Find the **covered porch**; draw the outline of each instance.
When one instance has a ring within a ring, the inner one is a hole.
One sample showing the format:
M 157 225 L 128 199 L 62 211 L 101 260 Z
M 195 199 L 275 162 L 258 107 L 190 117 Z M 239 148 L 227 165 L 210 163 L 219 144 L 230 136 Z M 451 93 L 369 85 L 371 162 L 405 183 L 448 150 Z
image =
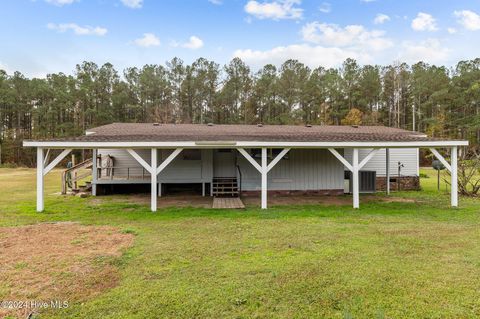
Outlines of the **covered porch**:
M 465 141 L 449 141 L 427 140 L 425 141 L 411 141 L 399 142 L 393 141 L 359 142 L 272 142 L 232 141 L 224 142 L 218 141 L 194 142 L 108 142 L 86 141 L 25 141 L 23 145 L 37 148 L 37 211 L 41 213 L 44 209 L 44 177 L 74 149 L 92 149 L 94 156 L 98 149 L 108 148 L 113 149 L 122 149 L 129 153 L 143 168 L 142 183 L 150 183 L 150 203 L 151 211 L 157 211 L 160 185 L 163 181 L 159 179 L 159 174 L 168 167 L 171 162 L 186 149 L 234 149 L 248 161 L 257 172 L 261 180 L 260 187 L 260 205 L 261 209 L 267 209 L 269 192 L 268 177 L 272 169 L 293 149 L 321 149 L 326 150 L 332 155 L 352 174 L 352 206 L 356 209 L 360 208 L 359 172 L 366 163 L 381 149 L 386 149 L 385 164 L 387 168 L 391 165 L 389 157 L 389 150 L 393 148 L 427 148 L 436 156 L 451 173 L 451 179 L 450 183 L 451 191 L 450 206 L 458 207 L 457 174 L 458 148 L 469 144 Z M 170 155 L 163 160 L 159 160 L 157 155 L 159 149 L 173 149 Z M 49 161 L 49 149 L 64 149 L 54 160 Z M 151 155 L 149 163 L 138 155 L 138 151 L 148 149 Z M 370 153 L 360 161 L 359 154 L 359 149 L 371 149 Z M 448 161 L 440 154 L 439 149 L 447 149 L 450 154 L 450 161 Z M 343 154 L 346 149 L 350 150 L 353 156 L 350 161 L 345 158 Z M 277 149 L 276 156 L 272 157 L 267 156 L 270 149 Z M 255 157 L 250 153 L 252 149 L 260 150 L 259 156 Z M 92 194 L 96 196 L 96 184 L 92 184 Z M 94 162 L 93 175 L 98 174 L 98 170 Z M 387 183 L 387 193 L 389 193 L 389 183 Z M 385 179 L 389 180 L 388 173 Z

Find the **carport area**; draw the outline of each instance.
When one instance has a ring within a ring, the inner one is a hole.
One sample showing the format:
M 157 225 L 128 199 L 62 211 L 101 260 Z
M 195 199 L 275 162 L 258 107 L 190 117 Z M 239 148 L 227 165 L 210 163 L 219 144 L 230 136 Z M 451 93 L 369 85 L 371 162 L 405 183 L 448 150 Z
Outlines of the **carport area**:
M 385 166 L 390 167 L 389 150 L 407 148 L 427 148 L 450 171 L 451 207 L 458 207 L 458 184 L 457 167 L 459 147 L 468 146 L 468 141 L 436 139 L 428 137 L 424 134 L 400 129 L 383 127 L 330 126 L 235 125 L 167 124 L 163 125 L 117 123 L 98 128 L 84 136 L 69 139 L 41 141 L 24 141 L 24 146 L 37 148 L 37 212 L 44 211 L 44 176 L 74 149 L 91 149 L 95 155 L 98 149 L 123 149 L 141 165 L 149 179 L 145 182 L 150 184 L 150 205 L 153 212 L 157 211 L 158 198 L 161 194 L 162 181 L 159 177 L 178 155 L 191 150 L 211 150 L 232 149 L 237 151 L 251 166 L 259 181 L 254 187 L 261 195 L 259 204 L 262 209 L 267 209 L 270 189 L 268 179 L 272 169 L 288 155 L 291 150 L 303 149 L 312 150 L 322 149 L 351 173 L 352 205 L 356 209 L 360 208 L 360 189 L 359 174 L 363 167 L 382 149 L 386 149 Z M 49 149 L 64 149 L 55 159 L 49 161 Z M 163 158 L 158 156 L 158 150 L 173 150 Z M 358 156 L 361 149 L 371 150 L 363 159 Z M 438 150 L 444 148 L 451 159 L 447 160 Z M 352 159 L 347 159 L 344 155 L 347 150 L 352 154 Z M 140 151 L 150 154 L 148 160 L 141 156 Z M 327 179 L 328 172 L 324 172 L 318 179 Z M 93 179 L 96 180 L 97 170 L 94 163 Z M 305 173 L 304 167 L 300 167 L 297 173 Z M 337 178 L 343 183 L 343 172 Z M 203 195 L 205 195 L 205 180 L 203 182 Z M 91 193 L 96 194 L 95 184 Z M 387 172 L 386 180 L 390 178 Z

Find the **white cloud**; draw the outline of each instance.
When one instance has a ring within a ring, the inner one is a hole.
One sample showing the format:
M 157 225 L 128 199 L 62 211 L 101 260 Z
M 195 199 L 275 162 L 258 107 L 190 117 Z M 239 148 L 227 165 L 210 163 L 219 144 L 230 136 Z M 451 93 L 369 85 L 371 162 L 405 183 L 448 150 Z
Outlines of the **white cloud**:
M 304 40 L 308 42 L 329 46 L 342 47 L 360 48 L 368 50 L 379 51 L 392 47 L 393 43 L 389 38 L 384 37 L 385 31 L 375 30 L 368 31 L 363 25 L 348 25 L 343 28 L 335 24 L 330 24 L 315 22 L 306 24 L 302 29 L 301 33 Z
M 457 30 L 455 28 L 451 28 L 451 27 L 447 29 L 447 31 L 449 34 L 453 34 L 457 33 Z
M 189 41 L 183 43 L 175 41 L 171 41 L 169 45 L 172 47 L 181 47 L 189 49 L 194 50 L 198 49 L 204 46 L 204 44 L 203 40 L 196 36 L 191 36 L 189 39 Z
M 413 18 L 411 25 L 412 29 L 416 30 L 417 31 L 434 31 L 438 30 L 435 18 L 431 15 L 427 13 L 420 12 L 414 20 Z
M 455 11 L 454 14 L 458 18 L 458 22 L 465 28 L 472 31 L 480 30 L 480 15 L 472 11 L 468 10 L 463 10 L 461 11 Z
M 378 24 L 376 25 L 382 24 L 386 22 L 391 20 L 391 19 L 388 15 L 384 14 L 377 14 L 374 20 L 374 24 Z
M 124 6 L 135 9 L 141 8 L 143 5 L 143 0 L 121 0 Z
M 304 10 L 296 6 L 301 4 L 301 0 L 278 0 L 272 1 L 260 2 L 253 0 L 247 2 L 244 8 L 245 12 L 259 19 L 271 19 L 275 20 L 286 19 L 301 19 Z
M 368 63 L 372 61 L 371 57 L 367 54 L 356 52 L 351 50 L 333 47 L 314 46 L 306 44 L 298 44 L 293 45 L 276 47 L 270 50 L 263 51 L 247 49 L 234 51 L 234 57 L 239 57 L 248 64 L 255 67 L 261 67 L 264 65 L 269 63 L 279 65 L 289 59 L 296 59 L 312 67 L 324 66 L 328 68 L 338 66 L 347 58 L 353 58 L 362 63 Z
M 297 59 L 312 67 L 322 66 L 329 67 L 334 67 L 340 65 L 346 58 L 353 58 L 363 64 L 372 63 L 380 63 L 384 57 L 387 49 L 393 47 L 394 43 L 385 36 L 385 32 L 380 30 L 370 30 L 361 25 L 349 25 L 342 27 L 335 24 L 331 24 L 315 22 L 305 24 L 301 30 L 301 34 L 304 41 L 309 43 L 280 46 L 267 50 L 261 50 L 245 49 L 235 51 L 234 56 L 239 57 L 247 63 L 258 68 L 267 63 L 272 63 L 278 65 L 289 59 Z
M 191 36 L 189 39 L 189 41 L 183 44 L 182 43 L 182 47 L 194 50 L 201 48 L 204 44 L 202 40 L 196 36 Z
M 375 0 L 361 0 L 361 2 L 369 3 L 377 1 Z
M 220 5 L 224 2 L 221 0 L 207 0 L 211 3 L 216 5 Z
M 399 59 L 408 63 L 415 63 L 421 61 L 434 64 L 435 63 L 442 63 L 448 60 L 450 49 L 443 47 L 438 39 L 428 39 L 428 40 L 417 43 L 407 41 L 402 44 L 403 48 L 399 55 Z
M 11 74 L 14 72 L 8 67 L 9 66 L 5 64 L 0 61 L 0 70 L 4 70 L 7 74 Z
M 160 40 L 155 34 L 151 33 L 144 33 L 142 37 L 134 40 L 134 43 L 139 46 L 144 47 L 160 46 Z
M 76 0 L 45 0 L 46 2 L 57 6 L 61 6 L 71 4 L 74 2 L 78 1 Z
M 324 13 L 330 13 L 332 9 L 331 6 L 331 4 L 327 2 L 324 2 L 320 5 L 319 10 L 320 11 Z
M 107 29 L 102 27 L 80 26 L 74 23 L 62 23 L 64 24 L 47 23 L 47 28 L 52 30 L 56 30 L 57 32 L 64 33 L 70 30 L 74 32 L 74 34 L 79 35 L 89 35 L 104 36 L 108 31 Z

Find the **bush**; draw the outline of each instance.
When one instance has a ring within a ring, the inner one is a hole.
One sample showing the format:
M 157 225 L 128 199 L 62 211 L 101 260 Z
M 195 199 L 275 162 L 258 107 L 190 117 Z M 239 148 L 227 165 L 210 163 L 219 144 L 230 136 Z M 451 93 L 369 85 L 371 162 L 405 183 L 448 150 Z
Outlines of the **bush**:
M 478 196 L 480 192 L 480 157 L 478 153 L 474 150 L 470 150 L 470 152 L 462 157 L 458 163 L 458 190 L 461 195 L 468 196 Z M 449 171 L 446 171 L 446 177 L 444 177 L 444 181 L 450 186 L 450 177 L 451 175 Z

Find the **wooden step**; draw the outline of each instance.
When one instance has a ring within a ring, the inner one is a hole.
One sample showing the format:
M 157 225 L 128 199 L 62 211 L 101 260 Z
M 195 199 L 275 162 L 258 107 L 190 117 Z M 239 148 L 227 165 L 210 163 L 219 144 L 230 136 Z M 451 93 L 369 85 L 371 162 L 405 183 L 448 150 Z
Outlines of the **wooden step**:
M 212 182 L 212 195 L 216 196 L 229 197 L 238 197 L 239 195 L 239 188 L 238 184 L 237 179 L 236 177 L 224 177 L 220 178 L 214 178 Z

